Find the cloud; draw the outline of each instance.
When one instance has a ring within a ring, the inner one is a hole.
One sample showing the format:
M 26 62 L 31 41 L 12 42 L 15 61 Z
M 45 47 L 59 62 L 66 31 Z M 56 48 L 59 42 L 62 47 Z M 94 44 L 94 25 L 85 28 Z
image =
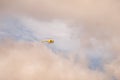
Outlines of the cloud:
M 105 69 L 107 73 L 110 77 L 112 75 L 118 80 L 120 79 L 119 73 L 120 75 L 120 63 L 119 65 L 120 59 L 119 54 L 117 54 L 115 58 L 115 59 L 110 62 L 106 64 L 105 65 Z
M 57 79 L 58 80 L 81 80 L 79 79 L 89 80 L 90 78 L 93 80 L 99 79 L 100 80 L 107 80 L 103 73 L 98 72 L 96 71 L 92 71 L 88 69 L 85 67 L 79 65 L 79 66 L 74 64 L 68 60 L 59 55 L 57 55 L 53 53 L 44 46 L 44 45 L 36 43 L 25 43 L 7 42 L 7 43 L 0 46 L 0 51 L 1 55 L 0 62 L 0 79 L 2 79 L 7 80 L 7 79 L 11 80 L 15 79 L 24 80 L 32 80 L 36 79 L 49 80 Z

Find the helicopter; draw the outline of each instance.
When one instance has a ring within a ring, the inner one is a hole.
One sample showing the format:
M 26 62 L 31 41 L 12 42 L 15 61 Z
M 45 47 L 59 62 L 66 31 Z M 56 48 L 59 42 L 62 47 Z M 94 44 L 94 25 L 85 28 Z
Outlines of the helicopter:
M 54 43 L 54 40 L 52 39 L 47 39 L 49 40 L 43 40 L 41 41 L 42 43 L 46 42 L 52 44 L 50 43 Z

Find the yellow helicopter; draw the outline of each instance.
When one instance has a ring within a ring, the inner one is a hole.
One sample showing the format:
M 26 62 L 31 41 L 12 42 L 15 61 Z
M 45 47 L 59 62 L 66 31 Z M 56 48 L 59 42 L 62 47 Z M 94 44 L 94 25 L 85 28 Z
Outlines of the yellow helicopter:
M 45 42 L 50 43 L 54 43 L 54 40 L 52 39 L 48 39 L 50 40 L 44 40 L 40 42 L 44 43 Z

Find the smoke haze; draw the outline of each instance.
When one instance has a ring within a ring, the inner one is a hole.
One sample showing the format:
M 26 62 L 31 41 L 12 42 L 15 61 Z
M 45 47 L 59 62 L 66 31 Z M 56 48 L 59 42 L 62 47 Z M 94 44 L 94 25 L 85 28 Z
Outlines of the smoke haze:
M 90 80 L 88 79 L 95 80 L 112 80 L 116 79 L 119 80 L 120 68 L 119 70 L 120 64 L 119 65 L 120 59 L 119 55 L 120 49 L 119 43 L 120 39 L 119 35 L 120 33 L 120 16 L 120 12 L 119 8 L 120 2 L 116 0 L 0 0 L 1 19 L 4 19 L 3 14 L 6 19 L 0 22 L 0 39 L 5 38 L 14 38 L 15 34 L 21 34 L 17 35 L 17 39 L 25 41 L 26 42 L 20 43 L 13 40 L 12 39 L 12 43 L 7 43 L 5 42 L 1 44 L 0 51 L 1 55 L 0 66 L 0 79 L 5 80 L 9 79 L 10 80 L 16 79 L 25 80 L 35 80 L 33 79 L 51 80 L 55 79 L 56 80 Z M 55 39 L 56 43 L 52 45 L 33 43 L 36 41 L 42 40 L 47 38 L 51 38 Z M 63 56 L 64 54 L 68 54 L 69 59 L 67 61 Z M 12 17 L 18 17 L 14 20 L 11 18 L 8 19 L 7 17 L 12 15 Z M 30 43 L 26 40 L 31 40 L 32 42 Z M 18 24 L 22 24 L 22 25 L 18 27 Z M 21 30 L 21 26 L 25 26 L 22 28 Z M 26 37 L 20 37 L 21 35 Z M 8 32 L 8 30 L 11 31 L 12 32 Z M 57 52 L 59 54 L 54 54 Z M 29 32 L 31 33 L 24 33 Z M 76 55 L 78 58 L 77 60 Z M 47 47 L 44 46 L 47 45 Z

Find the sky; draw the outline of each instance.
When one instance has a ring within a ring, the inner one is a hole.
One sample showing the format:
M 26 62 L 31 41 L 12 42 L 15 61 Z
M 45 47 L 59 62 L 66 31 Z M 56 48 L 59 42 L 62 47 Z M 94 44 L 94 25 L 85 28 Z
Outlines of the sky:
M 1 64 L 0 68 L 4 73 L 3 75 L 1 72 L 0 78 L 6 80 L 7 78 L 11 79 L 29 80 L 38 79 L 49 80 L 47 79 L 54 80 L 52 79 L 61 80 L 75 80 L 73 79 L 81 80 L 79 79 L 89 80 L 90 78 L 93 80 L 118 80 L 120 79 L 119 75 L 120 71 L 119 56 L 120 49 L 119 44 L 119 25 L 120 25 L 119 21 L 120 17 L 119 12 L 119 2 L 111 0 L 100 0 L 102 1 L 94 0 L 68 0 L 50 0 L 52 1 L 44 0 L 8 0 L 1 0 L 1 4 L 0 11 L 1 11 L 0 18 L 0 32 L 1 50 L 0 50 L 2 58 L 0 62 Z M 39 41 L 51 38 L 55 40 L 55 44 L 41 44 Z M 12 76 L 11 73 L 10 75 L 11 71 L 15 72 Z M 5 42 L 2 40 L 7 39 Z M 13 45 L 13 48 L 9 47 Z M 41 55 L 43 57 L 37 57 Z M 50 65 L 51 69 L 48 68 Z M 29 70 L 27 71 L 23 69 Z M 7 77 L 4 76 L 7 75 Z M 19 70 L 24 70 L 22 71 Z M 49 73 L 54 73 L 52 74 Z M 16 73 L 16 78 L 15 76 Z M 48 76 L 46 77 L 43 76 Z

